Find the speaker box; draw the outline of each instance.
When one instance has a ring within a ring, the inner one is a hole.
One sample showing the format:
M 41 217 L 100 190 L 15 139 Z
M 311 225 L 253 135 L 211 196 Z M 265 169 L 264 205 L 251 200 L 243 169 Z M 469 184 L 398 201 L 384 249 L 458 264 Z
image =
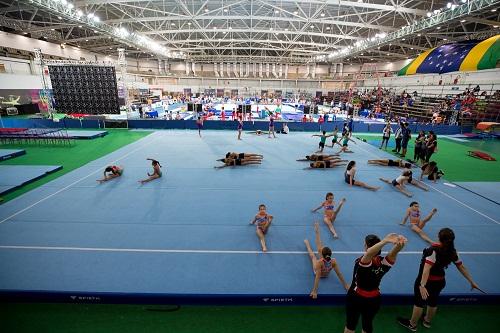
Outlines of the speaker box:
M 309 114 L 310 112 L 310 106 L 305 105 L 304 108 L 304 114 Z
M 187 111 L 190 112 L 194 111 L 194 104 L 192 103 L 188 103 L 187 107 Z
M 251 105 L 245 105 L 245 112 L 247 113 L 251 113 Z
M 238 105 L 237 113 L 243 113 L 243 105 Z

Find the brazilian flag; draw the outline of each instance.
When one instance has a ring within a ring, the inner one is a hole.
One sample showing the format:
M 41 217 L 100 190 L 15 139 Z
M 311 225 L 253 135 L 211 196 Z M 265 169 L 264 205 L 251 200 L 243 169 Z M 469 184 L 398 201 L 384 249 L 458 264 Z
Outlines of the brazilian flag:
M 475 71 L 485 69 L 496 68 L 496 64 L 500 59 L 500 34 L 482 41 L 475 40 L 445 44 L 426 51 L 399 71 L 398 75 L 407 75 L 431 73 L 444 73 L 458 71 Z

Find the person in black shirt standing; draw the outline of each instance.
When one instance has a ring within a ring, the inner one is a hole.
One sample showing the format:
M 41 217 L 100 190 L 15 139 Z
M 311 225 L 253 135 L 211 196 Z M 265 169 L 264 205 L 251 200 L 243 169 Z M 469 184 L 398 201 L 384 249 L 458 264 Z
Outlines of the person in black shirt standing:
M 414 286 L 414 305 L 411 319 L 398 317 L 398 322 L 403 326 L 414 332 L 417 330 L 417 324 L 423 314 L 424 306 L 427 305 L 427 312 L 422 323 L 424 327 L 431 328 L 431 321 L 437 310 L 437 303 L 439 295 L 446 284 L 445 277 L 445 270 L 449 264 L 453 262 L 462 275 L 469 281 L 471 288 L 480 290 L 478 286 L 473 280 L 468 271 L 462 263 L 454 246 L 455 234 L 450 228 L 443 228 L 438 233 L 439 243 L 435 243 L 423 250 L 423 253 L 418 274 Z
M 380 307 L 381 298 L 379 288 L 380 283 L 383 277 L 391 268 L 395 261 L 397 255 L 404 246 L 407 240 L 404 236 L 390 233 L 381 241 L 377 235 L 369 235 L 365 237 L 365 254 L 355 261 L 352 284 L 347 294 L 346 307 L 346 324 L 344 333 L 354 333 L 360 316 L 362 319 L 362 328 L 364 333 L 373 333 L 373 320 Z M 395 245 L 384 258 L 381 255 L 381 250 L 385 245 L 391 243 Z

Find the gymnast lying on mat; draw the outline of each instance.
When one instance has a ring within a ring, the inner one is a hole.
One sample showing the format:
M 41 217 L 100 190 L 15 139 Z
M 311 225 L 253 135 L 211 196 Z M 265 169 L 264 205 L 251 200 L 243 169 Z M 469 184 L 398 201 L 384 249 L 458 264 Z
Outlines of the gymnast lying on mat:
M 307 155 L 306 154 L 305 159 L 297 159 L 297 161 L 316 161 L 335 160 L 340 160 L 340 158 L 337 154 L 331 155 L 326 155 L 314 154 L 310 154 L 312 155 Z
M 407 162 L 400 159 L 396 160 L 388 159 L 377 159 L 373 160 L 368 160 L 368 164 L 373 164 L 392 167 L 393 166 L 397 167 L 410 169 L 412 166 L 412 164 Z
M 312 169 L 324 169 L 333 168 L 339 166 L 346 165 L 346 163 L 341 163 L 343 162 L 347 162 L 347 160 L 328 160 L 324 161 L 316 161 L 312 163 L 310 163 L 310 167 L 304 168 L 305 170 Z
M 228 152 L 225 156 L 226 158 L 237 159 L 237 158 L 242 159 L 247 159 L 258 158 L 262 159 L 263 157 L 263 155 L 251 153 L 245 153 Z
M 237 158 L 236 159 L 230 158 L 225 158 L 217 160 L 224 163 L 224 165 L 220 166 L 214 166 L 214 168 L 218 169 L 228 167 L 236 166 L 240 166 L 254 164 L 261 164 L 263 159 L 255 157 L 251 157 L 253 158 L 243 158 L 245 159 Z

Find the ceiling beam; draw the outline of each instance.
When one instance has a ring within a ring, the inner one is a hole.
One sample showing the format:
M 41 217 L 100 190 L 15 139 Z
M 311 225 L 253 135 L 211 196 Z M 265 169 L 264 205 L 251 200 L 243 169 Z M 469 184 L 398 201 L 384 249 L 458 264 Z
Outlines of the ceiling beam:
M 363 2 L 340 0 L 300 0 L 300 4 L 308 4 L 312 5 L 315 4 L 320 5 L 363 8 L 373 9 L 401 13 L 407 13 L 422 16 L 426 15 L 427 11 L 419 9 L 404 7 L 404 6 L 380 4 Z M 97 4 L 101 5 L 108 4 L 122 4 L 126 3 L 155 2 L 150 0 L 85 0 L 75 1 L 75 5 L 79 7 L 87 5 L 93 5 Z M 295 4 L 298 0 L 280 0 L 279 3 L 288 3 Z M 162 4 L 165 1 L 161 1 Z

